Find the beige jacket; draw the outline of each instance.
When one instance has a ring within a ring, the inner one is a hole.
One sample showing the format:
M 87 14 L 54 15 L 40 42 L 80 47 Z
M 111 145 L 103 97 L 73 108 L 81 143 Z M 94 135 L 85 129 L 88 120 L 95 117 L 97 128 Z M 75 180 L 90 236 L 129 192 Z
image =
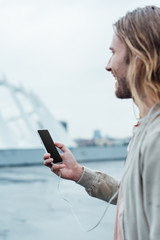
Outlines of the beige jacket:
M 123 189 L 124 207 L 124 219 L 123 217 L 124 235 L 126 240 L 160 240 L 160 105 L 156 104 L 150 111 L 137 130 L 132 140 L 126 161 L 125 166 L 124 174 L 120 183 Z M 85 168 L 82 176 L 78 183 L 86 188 L 86 191 L 92 196 L 108 201 L 110 199 L 120 186 L 118 181 L 107 175 L 100 172 L 94 172 Z M 117 199 L 113 202 L 116 204 Z

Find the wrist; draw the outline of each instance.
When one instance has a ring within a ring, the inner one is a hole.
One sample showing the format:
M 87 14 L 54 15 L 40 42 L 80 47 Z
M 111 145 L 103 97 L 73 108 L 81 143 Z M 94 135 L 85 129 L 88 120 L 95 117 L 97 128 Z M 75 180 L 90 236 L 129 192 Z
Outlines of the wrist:
M 76 182 L 78 182 L 82 175 L 84 168 L 83 166 L 79 165 L 78 164 L 75 170 L 75 175 L 73 180 Z

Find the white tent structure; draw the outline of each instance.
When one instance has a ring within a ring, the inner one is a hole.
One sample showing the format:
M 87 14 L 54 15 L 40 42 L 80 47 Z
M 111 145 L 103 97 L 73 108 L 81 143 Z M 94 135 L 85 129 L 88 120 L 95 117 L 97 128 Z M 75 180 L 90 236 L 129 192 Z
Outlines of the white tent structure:
M 9 83 L 5 77 L 0 81 L 0 149 L 13 149 L 30 148 L 41 147 L 40 141 L 37 132 L 38 129 L 48 129 L 50 132 L 54 140 L 65 143 L 68 146 L 75 146 L 75 144 L 69 137 L 65 129 L 61 123 L 55 119 L 53 115 L 49 112 L 47 108 L 41 100 L 32 92 L 28 92 L 21 86 L 14 86 L 10 83 Z

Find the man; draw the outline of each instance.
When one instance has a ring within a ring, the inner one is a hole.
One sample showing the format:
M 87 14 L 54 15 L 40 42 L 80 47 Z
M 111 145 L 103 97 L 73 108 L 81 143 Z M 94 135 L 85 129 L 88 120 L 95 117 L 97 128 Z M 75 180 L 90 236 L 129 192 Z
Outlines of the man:
M 62 155 L 63 163 L 52 165 L 52 160 L 49 154 L 44 154 L 44 164 L 52 169 L 52 171 L 57 174 L 61 171 L 61 176 L 79 183 L 86 188 L 86 191 L 92 196 L 108 201 L 116 192 L 119 188 L 119 195 L 111 202 L 117 205 L 117 210 L 115 226 L 114 239 L 119 240 L 125 239 L 130 240 L 156 240 L 160 239 L 160 8 L 152 6 L 148 6 L 144 8 L 140 8 L 128 13 L 114 24 L 114 34 L 110 48 L 113 53 L 107 65 L 106 69 L 112 73 L 116 80 L 115 93 L 118 98 L 133 98 L 139 109 L 140 118 L 134 129 L 133 137 L 129 146 L 129 150 L 126 161 L 124 174 L 120 183 L 116 180 L 106 174 L 98 172 L 94 172 L 79 165 L 72 154 L 67 147 L 57 142 L 56 146 L 62 150 Z

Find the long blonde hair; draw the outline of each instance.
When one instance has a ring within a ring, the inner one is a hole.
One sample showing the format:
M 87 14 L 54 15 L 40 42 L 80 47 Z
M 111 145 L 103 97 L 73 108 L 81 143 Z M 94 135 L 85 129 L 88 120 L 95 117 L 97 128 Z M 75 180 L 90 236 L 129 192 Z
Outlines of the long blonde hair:
M 118 20 L 114 25 L 115 31 L 120 40 L 126 44 L 128 55 L 128 61 L 129 65 L 128 76 L 129 80 L 130 88 L 132 95 L 135 100 L 142 100 L 142 92 L 146 91 L 150 93 L 151 100 L 155 101 L 160 103 L 160 8 L 153 6 L 147 6 L 143 8 L 138 8 L 131 12 L 129 12 L 123 17 Z

